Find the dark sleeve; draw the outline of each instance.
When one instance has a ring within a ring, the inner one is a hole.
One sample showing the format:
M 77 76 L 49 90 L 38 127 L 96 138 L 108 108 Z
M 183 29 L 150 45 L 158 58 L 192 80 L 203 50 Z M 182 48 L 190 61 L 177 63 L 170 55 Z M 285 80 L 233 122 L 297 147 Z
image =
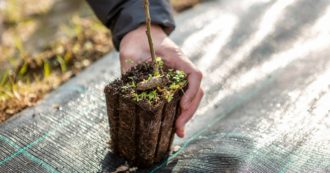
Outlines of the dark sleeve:
M 87 1 L 103 24 L 110 28 L 112 32 L 113 42 L 117 50 L 119 50 L 119 45 L 121 40 L 125 34 L 132 30 L 136 29 L 137 27 L 145 22 L 144 4 L 144 0 L 87 0 Z M 174 29 L 175 25 L 173 17 L 171 13 L 172 11 L 169 0 L 150 0 L 150 8 L 151 20 L 153 24 L 157 24 L 163 27 L 164 31 L 169 35 Z

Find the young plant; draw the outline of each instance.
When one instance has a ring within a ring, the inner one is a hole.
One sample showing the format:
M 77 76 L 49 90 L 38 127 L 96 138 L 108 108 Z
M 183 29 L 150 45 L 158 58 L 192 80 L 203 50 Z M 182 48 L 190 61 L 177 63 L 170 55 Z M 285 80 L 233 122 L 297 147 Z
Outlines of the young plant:
M 144 0 L 144 7 L 146 19 L 146 33 L 148 41 L 151 57 L 152 59 L 153 73 L 152 77 L 137 84 L 137 90 L 143 91 L 151 89 L 158 87 L 156 86 L 164 85 L 166 81 L 162 73 L 163 73 L 162 68 L 163 62 L 160 57 L 156 57 L 151 34 L 151 20 L 149 8 L 149 0 Z
M 148 40 L 152 62 L 154 69 L 154 76 L 158 76 L 162 74 L 160 74 L 159 66 L 156 61 L 156 56 L 155 52 L 151 35 L 151 20 L 149 8 L 149 0 L 144 0 L 144 7 L 146 19 L 146 33 Z
M 169 150 L 172 143 L 175 130 L 175 120 L 179 113 L 178 109 L 180 105 L 180 100 L 187 85 L 187 76 L 183 71 L 171 69 L 165 65 L 161 58 L 156 56 L 151 36 L 151 24 L 149 10 L 149 0 L 144 0 L 144 6 L 146 17 L 146 33 L 149 45 L 152 63 L 146 62 L 139 64 L 126 73 L 122 75 L 121 79 L 115 81 L 106 86 L 105 92 L 107 107 L 107 112 L 109 118 L 112 148 L 115 152 L 123 156 L 137 165 L 143 167 L 149 167 L 161 161 L 170 154 Z

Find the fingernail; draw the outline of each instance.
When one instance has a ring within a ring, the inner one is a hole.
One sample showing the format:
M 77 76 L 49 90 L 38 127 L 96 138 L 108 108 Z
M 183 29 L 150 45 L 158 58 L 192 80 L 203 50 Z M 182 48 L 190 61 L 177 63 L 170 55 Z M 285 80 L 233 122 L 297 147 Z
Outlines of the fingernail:
M 183 138 L 185 134 L 184 131 L 183 127 L 182 129 L 181 127 L 179 130 L 178 128 L 179 137 Z

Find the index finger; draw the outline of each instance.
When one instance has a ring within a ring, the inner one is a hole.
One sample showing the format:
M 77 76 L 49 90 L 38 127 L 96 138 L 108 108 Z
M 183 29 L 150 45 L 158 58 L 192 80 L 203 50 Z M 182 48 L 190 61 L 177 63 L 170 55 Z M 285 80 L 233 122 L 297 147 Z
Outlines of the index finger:
M 187 91 L 184 94 L 184 95 L 181 100 L 180 105 L 182 109 L 187 109 L 190 105 L 193 99 L 194 99 L 200 88 L 201 82 L 203 76 L 201 72 L 197 70 L 189 74 L 188 75 L 188 82 L 189 82 Z

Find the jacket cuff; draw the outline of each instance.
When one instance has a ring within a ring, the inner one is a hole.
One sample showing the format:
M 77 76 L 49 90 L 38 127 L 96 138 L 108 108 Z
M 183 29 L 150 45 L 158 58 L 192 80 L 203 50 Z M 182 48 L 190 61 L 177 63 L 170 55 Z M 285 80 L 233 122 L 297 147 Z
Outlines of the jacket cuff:
M 109 26 L 112 32 L 112 37 L 115 48 L 119 50 L 120 42 L 124 35 L 140 26 L 146 22 L 144 10 L 143 1 L 135 0 L 127 3 L 117 16 L 116 21 L 112 22 L 112 26 Z M 171 7 L 168 0 L 150 0 L 150 7 L 151 23 L 154 24 L 160 25 L 168 35 L 173 31 L 175 27 L 175 23 L 173 17 L 171 13 L 172 8 Z

